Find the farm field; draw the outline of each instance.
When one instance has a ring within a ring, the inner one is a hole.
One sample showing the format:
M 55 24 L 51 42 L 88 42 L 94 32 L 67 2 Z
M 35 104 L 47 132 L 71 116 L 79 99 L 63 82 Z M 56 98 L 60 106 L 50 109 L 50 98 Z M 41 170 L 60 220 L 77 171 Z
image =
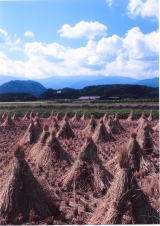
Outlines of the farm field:
M 145 109 L 140 107 L 134 110 L 135 114 L 129 110 L 135 103 L 130 104 L 129 108 L 117 106 L 114 108 L 108 108 L 108 104 L 104 103 L 104 109 L 97 109 L 97 105 L 92 103 L 93 109 L 84 108 L 80 111 L 75 105 L 80 105 L 80 103 L 73 104 L 73 110 L 70 106 L 65 109 L 60 109 L 58 104 L 53 104 L 43 110 L 36 105 L 43 103 L 4 103 L 4 105 L 0 104 L 1 113 L 0 114 L 0 223 L 3 224 L 154 224 L 159 222 L 159 168 L 159 141 L 158 112 L 157 103 L 145 103 Z M 30 105 L 29 109 L 25 105 Z
M 20 116 L 24 116 L 26 112 L 30 111 L 34 112 L 39 112 L 42 117 L 49 117 L 51 111 L 53 110 L 57 113 L 59 112 L 62 117 L 65 113 L 69 113 L 69 116 L 71 117 L 77 112 L 81 116 L 84 112 L 88 117 L 92 114 L 94 114 L 96 118 L 100 118 L 101 117 L 107 112 L 109 114 L 119 113 L 120 118 L 126 118 L 132 109 L 133 110 L 134 110 L 135 115 L 138 119 L 143 111 L 147 117 L 152 109 L 153 113 L 153 114 L 156 119 L 160 118 L 159 117 L 159 102 L 148 99 L 141 99 L 139 100 L 129 100 L 107 101 L 75 101 L 71 102 L 57 101 L 47 101 L 25 102 L 0 102 L 0 112 L 8 111 L 12 113 L 17 113 L 19 117 Z
M 160 147 L 159 142 L 160 136 L 159 93 L 158 36 L 158 0 L 58 0 L 0 0 L 0 225 L 160 225 Z

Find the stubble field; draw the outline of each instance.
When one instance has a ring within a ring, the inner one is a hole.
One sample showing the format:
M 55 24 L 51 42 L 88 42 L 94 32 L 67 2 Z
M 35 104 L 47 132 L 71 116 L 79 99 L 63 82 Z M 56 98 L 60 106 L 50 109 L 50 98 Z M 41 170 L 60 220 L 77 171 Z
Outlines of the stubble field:
M 44 118 L 42 113 L 35 115 L 37 109 L 34 109 L 34 113 L 29 113 L 22 117 L 8 113 L 2 109 L 0 129 L 0 214 L 1 224 L 21 224 L 25 223 L 36 224 L 117 224 L 128 223 L 135 224 L 146 223 L 158 223 L 159 201 L 159 188 L 158 184 L 159 174 L 158 166 L 159 156 L 159 129 L 157 126 L 158 121 L 154 114 L 154 109 L 148 119 L 143 113 L 139 120 L 137 120 L 138 116 L 131 113 L 129 119 L 114 114 L 113 108 L 109 113 L 104 115 L 105 108 L 97 118 L 92 115 L 87 118 L 85 113 L 81 117 L 77 114 L 72 117 L 73 113 L 68 115 L 58 114 L 54 111 L 47 110 L 50 114 L 48 118 Z M 125 112 L 126 117 L 129 112 Z

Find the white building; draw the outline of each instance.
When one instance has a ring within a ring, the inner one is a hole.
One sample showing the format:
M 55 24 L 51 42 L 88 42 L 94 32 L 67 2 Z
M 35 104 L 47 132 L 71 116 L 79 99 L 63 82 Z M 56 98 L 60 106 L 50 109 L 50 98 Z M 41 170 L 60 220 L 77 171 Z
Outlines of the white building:
M 81 96 L 83 97 L 79 97 L 78 100 L 95 100 L 100 99 L 100 96 Z

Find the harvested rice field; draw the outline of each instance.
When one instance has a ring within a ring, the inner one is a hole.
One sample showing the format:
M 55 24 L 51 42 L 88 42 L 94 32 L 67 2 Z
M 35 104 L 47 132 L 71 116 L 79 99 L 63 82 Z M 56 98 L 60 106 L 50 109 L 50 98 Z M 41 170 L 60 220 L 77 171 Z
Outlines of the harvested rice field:
M 7 111 L 0 114 L 0 224 L 61 224 L 65 225 L 72 224 L 159 224 L 159 212 L 160 208 L 159 195 L 159 121 L 155 119 L 151 111 L 148 117 L 142 111 L 139 119 L 135 118 L 134 112 L 130 112 L 127 118 L 123 119 L 117 114 L 112 115 L 104 114 L 101 118 L 97 119 L 94 115 L 88 117 L 84 114 L 80 117 L 77 113 L 72 117 L 65 113 L 64 117 L 54 112 L 50 112 L 49 118 L 44 118 L 40 115 L 32 112 L 27 112 L 23 117 L 19 117 L 16 113 L 8 113 Z

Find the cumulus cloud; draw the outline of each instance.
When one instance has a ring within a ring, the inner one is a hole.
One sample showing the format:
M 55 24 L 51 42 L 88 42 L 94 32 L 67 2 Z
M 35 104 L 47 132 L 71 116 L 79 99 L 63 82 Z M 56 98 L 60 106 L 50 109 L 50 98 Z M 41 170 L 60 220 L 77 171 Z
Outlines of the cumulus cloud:
M 108 58 L 112 56 L 116 56 L 116 55 L 120 54 L 122 47 L 123 39 L 120 37 L 116 35 L 113 35 L 113 36 L 105 38 L 100 39 L 97 44 L 97 53 Z
M 142 33 L 140 29 L 138 27 L 134 27 L 127 32 L 126 36 L 123 41 L 123 45 L 124 47 L 127 51 L 128 57 L 135 59 L 138 59 L 147 57 L 151 57 L 157 55 L 158 55 L 158 32 L 155 32 L 155 31 L 148 34 L 146 34 Z
M 71 26 L 68 24 L 64 24 L 60 30 L 59 29 L 58 34 L 59 32 L 61 37 L 71 38 L 72 39 L 84 37 L 91 39 L 95 38 L 97 36 L 102 36 L 106 35 L 107 27 L 105 25 L 98 22 L 97 21 L 95 22 L 80 21 L 79 23 L 75 24 L 75 26 Z
M 104 70 L 104 74 L 109 75 L 117 75 L 117 71 L 119 76 L 123 76 L 132 77 L 139 79 L 149 78 L 158 76 L 158 62 L 156 65 L 156 62 L 139 60 L 135 59 L 126 59 L 126 58 L 122 56 L 118 56 L 114 61 L 107 64 L 106 65 Z
M 34 38 L 35 36 L 33 32 L 31 31 L 25 31 L 24 34 L 25 37 Z
M 158 31 L 154 31 L 145 35 L 138 27 L 133 27 L 122 37 L 115 35 L 108 37 L 102 37 L 98 40 L 88 40 L 86 45 L 78 48 L 67 47 L 55 42 L 47 44 L 40 42 L 34 42 L 24 43 L 21 49 L 22 53 L 25 57 L 26 61 L 18 60 L 14 60 L 10 58 L 2 52 L 0 54 L 0 74 L 23 76 L 29 78 L 44 78 L 56 75 L 66 76 L 70 75 L 74 76 L 79 75 L 118 75 L 139 78 L 149 78 L 158 75 Z
M 6 39 L 8 35 L 7 31 L 3 30 L 5 29 L 0 28 L 0 42 L 4 42 Z
M 143 18 L 149 17 L 158 18 L 158 0 L 129 0 L 128 6 L 127 7 L 128 15 L 133 18 L 138 17 L 136 16 L 141 16 Z

